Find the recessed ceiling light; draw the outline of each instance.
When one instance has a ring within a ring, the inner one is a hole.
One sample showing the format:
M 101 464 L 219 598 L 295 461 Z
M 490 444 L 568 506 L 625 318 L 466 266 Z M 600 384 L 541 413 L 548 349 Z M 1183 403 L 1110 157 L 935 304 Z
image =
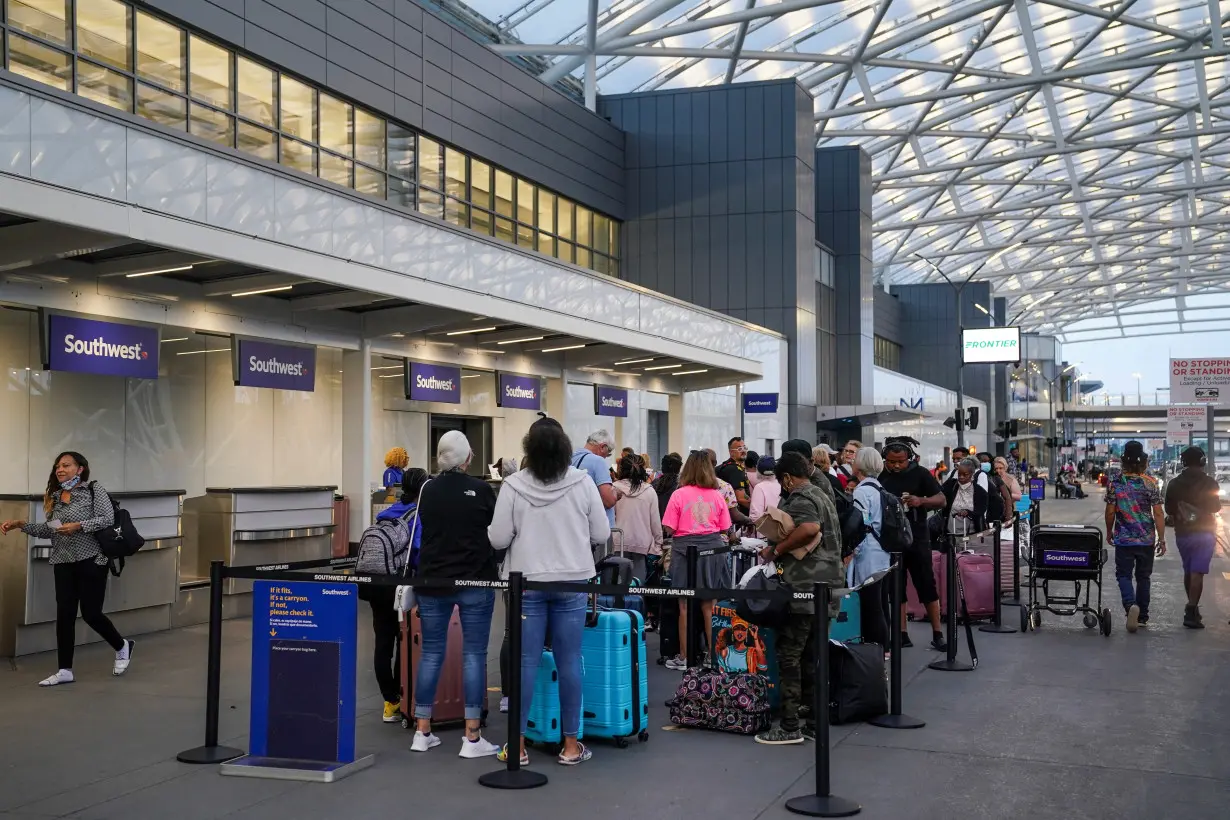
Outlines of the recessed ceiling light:
M 272 287 L 232 293 L 231 297 L 239 297 L 263 294 L 268 293 L 290 291 L 294 285 L 285 285 L 287 286 Z
M 178 356 L 211 353 L 229 352 L 231 348 L 223 348 L 221 349 L 208 349 L 189 351 L 185 351 L 177 353 Z
M 536 336 L 526 337 L 498 341 L 497 344 L 502 346 L 507 345 L 525 343 L 544 340 L 545 336 L 541 335 Z
M 390 370 L 395 369 L 402 370 L 404 366 L 402 365 L 392 365 L 388 366 L 379 366 L 370 368 L 374 371 L 383 370 Z
M 649 362 L 654 361 L 656 357 L 650 357 L 638 359 L 615 362 L 614 364 L 618 366 L 641 363 Z
M 487 327 L 470 329 L 447 332 L 445 336 L 454 336 L 474 334 L 488 332 L 497 330 L 497 326 L 489 326 Z
M 677 376 L 707 373 L 709 369 L 697 369 L 695 370 L 683 371 L 679 371 L 674 374 L 672 374 Z
M 463 379 L 478 378 L 483 374 L 465 374 L 460 377 Z
M 614 368 L 610 368 L 593 366 L 587 367 L 581 367 L 582 370 L 597 372 L 614 372 Z
M 185 341 L 189 339 L 189 337 L 177 337 L 175 338 L 165 339 L 159 340 L 163 343 L 169 343 L 176 342 Z
M 679 368 L 683 366 L 682 364 L 670 364 L 644 368 L 644 370 L 648 371 L 652 371 L 663 370 L 668 369 Z
M 402 333 L 401 334 L 400 332 L 391 334 L 392 339 L 393 338 L 404 338 L 406 334 Z
M 575 345 L 570 345 L 551 348 L 541 350 L 540 352 L 546 353 L 557 352 L 585 348 L 587 344 L 573 344 Z
M 404 376 L 404 371 L 403 373 L 389 374 L 384 374 L 377 377 L 379 378 L 385 379 L 392 378 L 400 378 Z
M 126 274 L 126 278 L 136 278 L 155 275 L 192 270 L 194 265 L 181 266 L 142 272 Z

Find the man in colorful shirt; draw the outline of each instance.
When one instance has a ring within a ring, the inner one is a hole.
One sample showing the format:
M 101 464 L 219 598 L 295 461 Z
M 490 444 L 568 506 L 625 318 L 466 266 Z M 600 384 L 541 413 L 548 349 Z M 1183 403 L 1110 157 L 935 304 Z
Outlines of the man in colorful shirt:
M 1165 517 L 1161 496 L 1154 478 L 1144 474 L 1149 462 L 1141 442 L 1133 440 L 1125 445 L 1122 461 L 1122 470 L 1107 482 L 1105 497 L 1105 524 L 1109 542 L 1115 549 L 1116 577 L 1120 587 L 1129 632 L 1136 632 L 1138 627 L 1147 625 L 1149 618 L 1150 581 L 1154 558 L 1165 554 Z

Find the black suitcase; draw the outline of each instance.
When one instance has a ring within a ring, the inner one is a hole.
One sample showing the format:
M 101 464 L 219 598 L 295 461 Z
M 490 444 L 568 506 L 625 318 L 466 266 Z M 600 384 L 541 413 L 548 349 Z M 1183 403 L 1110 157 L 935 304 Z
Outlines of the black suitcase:
M 830 681 L 829 698 L 830 723 L 835 725 L 863 721 L 886 714 L 889 709 L 886 687 L 884 656 L 884 649 L 877 644 L 861 644 L 834 642 L 828 642 L 830 663 Z

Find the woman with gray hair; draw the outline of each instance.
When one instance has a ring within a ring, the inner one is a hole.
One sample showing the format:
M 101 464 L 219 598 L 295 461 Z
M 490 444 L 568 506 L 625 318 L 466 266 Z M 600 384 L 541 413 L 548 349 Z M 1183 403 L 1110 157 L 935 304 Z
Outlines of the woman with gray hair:
M 847 583 L 852 587 L 861 584 L 874 573 L 887 569 L 891 564 L 891 556 L 882 548 L 879 540 L 883 521 L 880 493 L 883 489 L 878 478 L 885 468 L 881 454 L 872 447 L 860 447 L 850 465 L 857 483 L 853 492 L 853 503 L 862 515 L 865 533 L 863 539 L 855 549 L 847 569 Z M 863 637 L 866 642 L 879 644 L 887 650 L 889 643 L 886 598 L 887 585 L 878 582 L 859 591 Z
M 437 448 L 437 463 L 440 473 L 424 485 L 420 493 L 419 513 L 421 543 L 418 574 L 424 578 L 446 580 L 494 581 L 498 580 L 496 557 L 487 533 L 497 504 L 494 491 L 486 482 L 466 473 L 474 454 L 464 433 L 453 430 L 442 435 Z M 459 611 L 463 638 L 463 677 L 466 731 L 459 756 L 467 759 L 495 755 L 500 748 L 481 737 L 480 726 L 487 699 L 487 649 L 494 603 L 494 589 L 479 587 L 470 588 L 417 590 L 422 645 L 414 696 L 413 715 L 417 723 L 411 750 L 424 753 L 442 742 L 431 731 L 432 710 L 446 651 L 449 623 L 455 609 Z
M 958 464 L 953 476 L 943 486 L 946 503 L 944 518 L 949 533 L 972 533 L 984 530 L 989 501 L 989 492 L 974 480 L 981 470 L 978 461 L 970 457 L 965 457 Z

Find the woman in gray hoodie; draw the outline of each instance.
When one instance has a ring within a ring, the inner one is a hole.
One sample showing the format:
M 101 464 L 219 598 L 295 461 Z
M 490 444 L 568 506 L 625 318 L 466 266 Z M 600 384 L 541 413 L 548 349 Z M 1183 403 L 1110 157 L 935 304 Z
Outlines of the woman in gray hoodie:
M 501 568 L 501 577 L 506 579 L 511 571 L 522 572 L 526 581 L 587 581 L 596 574 L 590 544 L 607 542 L 611 530 L 599 491 L 587 472 L 571 467 L 572 445 L 557 421 L 545 418 L 533 423 L 523 442 L 523 469 L 504 481 L 488 533 L 493 549 L 508 551 Z M 587 601 L 586 594 L 528 590 L 524 593 L 522 614 L 521 765 L 529 764 L 523 739 L 548 625 L 559 679 L 563 747 L 557 761 L 563 765 L 575 765 L 590 759 L 591 752 L 577 740 L 581 717 L 582 679 L 581 648 Z

